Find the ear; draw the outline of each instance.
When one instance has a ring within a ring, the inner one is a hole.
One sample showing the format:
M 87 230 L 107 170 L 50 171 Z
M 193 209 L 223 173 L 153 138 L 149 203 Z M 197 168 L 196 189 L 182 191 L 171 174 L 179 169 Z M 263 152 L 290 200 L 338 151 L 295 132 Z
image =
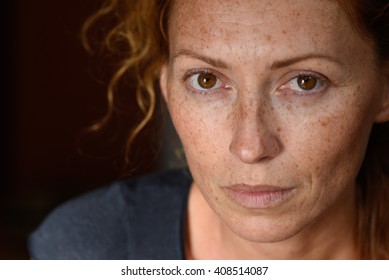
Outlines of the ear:
M 166 102 L 167 102 L 168 88 L 168 67 L 167 63 L 164 63 L 161 68 L 159 79 L 159 83 L 161 91 L 162 94 L 165 101 Z
M 385 78 L 384 76 L 385 81 L 384 90 L 382 98 L 381 106 L 380 110 L 376 116 L 375 121 L 379 123 L 386 122 L 388 122 L 389 120 L 389 63 L 387 63 L 385 71 Z

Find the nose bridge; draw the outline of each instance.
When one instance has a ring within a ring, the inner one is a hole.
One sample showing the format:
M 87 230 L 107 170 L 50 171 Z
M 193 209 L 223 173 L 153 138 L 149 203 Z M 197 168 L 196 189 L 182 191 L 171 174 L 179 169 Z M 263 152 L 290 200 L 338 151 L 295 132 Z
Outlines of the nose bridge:
M 230 152 L 236 156 L 242 161 L 246 163 L 254 163 L 260 160 L 272 158 L 278 154 L 280 150 L 280 145 L 276 136 L 272 133 L 271 129 L 274 125 L 271 123 L 273 119 L 271 115 L 273 111 L 270 102 L 267 100 L 266 95 L 252 94 L 245 92 L 246 93 L 241 93 L 235 113 L 233 134 L 230 146 Z
M 256 143 L 262 141 L 264 136 L 267 134 L 268 128 L 267 118 L 268 110 L 266 102 L 264 98 L 256 97 L 251 97 L 240 102 L 238 111 L 236 117 L 236 121 L 235 132 L 236 136 L 247 137 L 247 140 L 251 140 L 250 142 Z M 258 141 L 251 141 L 255 139 Z
M 239 95 L 241 96 L 239 103 L 238 117 L 237 120 L 240 125 L 252 125 L 257 126 L 262 124 L 266 121 L 264 120 L 267 108 L 267 103 L 264 97 L 259 94 L 248 93 L 245 97 L 244 94 Z

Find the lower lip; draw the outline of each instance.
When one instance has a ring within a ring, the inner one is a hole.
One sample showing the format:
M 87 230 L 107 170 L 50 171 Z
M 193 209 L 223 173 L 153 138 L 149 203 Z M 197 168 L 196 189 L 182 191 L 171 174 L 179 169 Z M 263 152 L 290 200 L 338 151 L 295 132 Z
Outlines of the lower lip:
M 222 189 L 224 189 L 230 198 L 241 206 L 251 209 L 262 209 L 274 207 L 278 206 L 284 203 L 290 199 L 296 189 L 294 188 L 285 189 L 273 191 L 253 191 L 237 190 L 233 188 L 226 187 Z

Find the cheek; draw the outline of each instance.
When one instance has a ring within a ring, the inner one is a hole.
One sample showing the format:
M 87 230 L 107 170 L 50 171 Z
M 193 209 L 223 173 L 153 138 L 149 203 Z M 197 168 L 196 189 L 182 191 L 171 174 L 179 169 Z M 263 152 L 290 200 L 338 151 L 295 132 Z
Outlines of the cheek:
M 215 118 L 215 114 L 208 111 L 194 109 L 183 106 L 179 106 L 173 111 L 171 113 L 173 121 L 184 148 L 188 161 L 195 161 L 202 165 L 206 165 L 212 162 L 214 158 L 216 158 L 221 149 L 225 149 L 225 145 L 223 142 L 227 139 L 224 131 L 221 127 L 222 123 L 219 118 Z
M 342 185 L 350 183 L 355 180 L 363 159 L 373 121 L 372 120 L 373 115 L 370 104 L 364 100 L 352 100 L 352 102 L 341 102 L 332 107 L 323 108 L 319 110 L 311 117 L 307 116 L 303 126 L 297 127 L 295 126 L 291 132 L 296 137 L 292 137 L 295 141 L 289 144 L 289 150 L 301 169 L 310 177 L 313 184 L 326 182 L 333 185 Z
M 212 173 L 212 170 L 220 167 L 220 161 L 222 154 L 228 152 L 229 143 L 231 136 L 232 130 L 227 128 L 230 121 L 227 111 L 222 109 L 217 106 L 204 106 L 204 104 L 199 104 L 187 97 L 178 95 L 176 92 L 172 92 L 172 96 L 181 96 L 178 98 L 170 99 L 168 103 L 169 111 L 173 122 L 184 148 L 186 158 L 192 173 L 196 173 L 196 170 L 201 170 L 202 173 Z

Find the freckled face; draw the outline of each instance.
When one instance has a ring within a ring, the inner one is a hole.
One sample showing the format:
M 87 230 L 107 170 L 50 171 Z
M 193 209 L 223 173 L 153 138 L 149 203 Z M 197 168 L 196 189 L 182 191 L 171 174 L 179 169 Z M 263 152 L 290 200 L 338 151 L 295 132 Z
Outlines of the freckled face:
M 304 0 L 298 1 L 273 0 L 265 1 L 205 1 L 174 1 L 171 13 L 169 27 L 170 55 L 169 63 L 162 70 L 161 85 L 172 119 L 183 144 L 187 159 L 194 181 L 211 207 L 232 231 L 245 239 L 257 241 L 279 241 L 293 236 L 328 213 L 331 208 L 349 205 L 354 195 L 355 180 L 362 161 L 372 125 L 379 110 L 383 84 L 380 76 L 373 67 L 372 48 L 354 31 L 345 15 L 335 1 Z

